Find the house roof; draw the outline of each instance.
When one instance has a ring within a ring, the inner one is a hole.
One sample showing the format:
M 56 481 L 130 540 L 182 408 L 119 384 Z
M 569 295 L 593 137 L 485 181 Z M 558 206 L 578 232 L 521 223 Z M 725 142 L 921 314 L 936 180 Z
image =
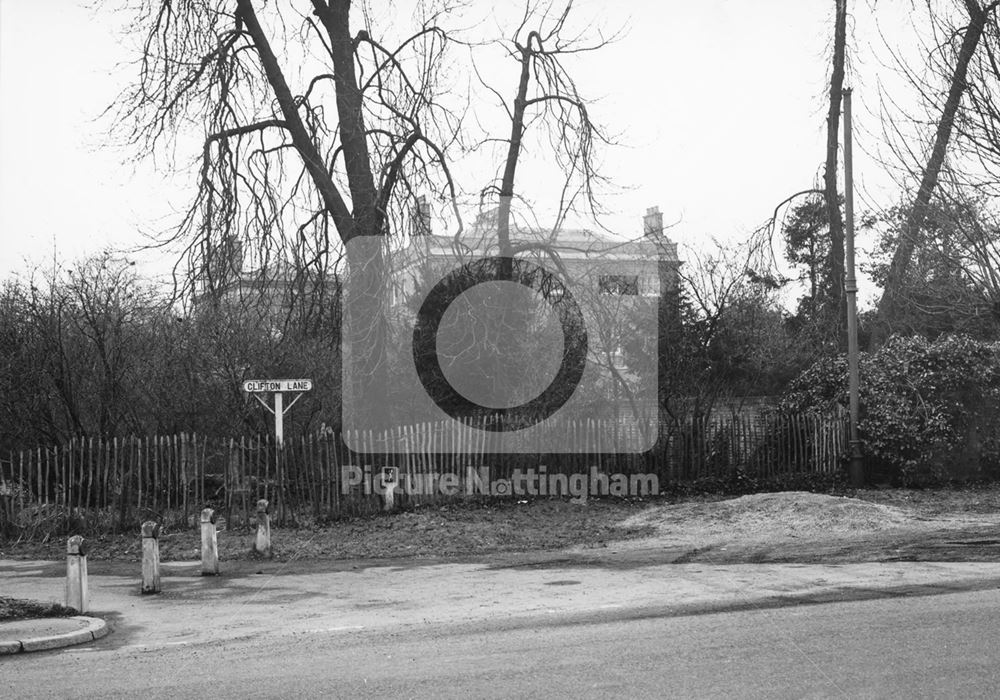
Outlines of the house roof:
M 677 246 L 663 234 L 653 237 L 642 235 L 628 240 L 607 233 L 584 228 L 561 228 L 556 230 L 525 226 L 513 215 L 511 226 L 511 241 L 514 246 L 531 245 L 551 249 L 565 260 L 614 260 L 627 261 L 659 259 L 665 261 L 678 262 Z M 452 258 L 465 252 L 477 255 L 481 255 L 498 250 L 495 210 L 491 210 L 479 216 L 471 226 L 464 230 L 458 238 L 448 235 L 432 234 L 412 236 L 410 243 L 425 246 L 424 253 L 430 257 Z

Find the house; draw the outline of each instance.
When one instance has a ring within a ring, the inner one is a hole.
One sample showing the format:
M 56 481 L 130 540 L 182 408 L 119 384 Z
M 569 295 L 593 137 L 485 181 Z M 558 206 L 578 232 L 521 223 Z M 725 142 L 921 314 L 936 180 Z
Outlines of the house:
M 586 410 L 599 411 L 599 406 L 628 406 L 627 410 L 655 414 L 657 404 L 655 380 L 650 386 L 649 378 L 655 377 L 658 348 L 657 326 L 661 302 L 665 298 L 674 303 L 679 284 L 677 245 L 664 232 L 663 216 L 658 207 L 650 207 L 642 218 L 642 228 L 630 237 L 582 228 L 561 228 L 555 231 L 528 225 L 513 215 L 510 238 L 517 258 L 529 258 L 555 273 L 576 298 L 582 311 L 587 334 L 588 363 L 595 369 L 583 376 L 592 402 Z M 426 200 L 421 198 L 414 209 L 408 239 L 394 263 L 394 276 L 399 280 L 393 294 L 396 309 L 409 303 L 447 273 L 477 259 L 499 255 L 496 208 L 484 212 L 458 237 L 435 232 Z M 635 352 L 636 338 L 645 335 L 644 352 Z
M 196 277 L 193 298 L 194 307 L 212 306 L 231 311 L 237 309 L 254 314 L 256 318 L 277 329 L 284 325 L 292 311 L 299 321 L 315 321 L 338 312 L 342 276 L 336 272 L 319 270 L 315 263 L 305 265 L 291 261 L 279 260 L 255 267 L 249 267 L 241 242 L 224 240 L 207 253 L 200 274 Z
M 529 244 L 545 265 L 551 267 L 561 264 L 568 278 L 599 293 L 652 297 L 660 297 L 664 292 L 677 290 L 679 261 L 676 244 L 667 238 L 663 224 L 663 216 L 658 207 L 651 207 L 643 215 L 642 233 L 620 237 L 594 230 L 561 228 L 555 231 L 523 224 L 514 216 L 511 223 L 511 242 L 514 246 Z M 401 269 L 407 270 L 401 290 L 405 294 L 413 291 L 419 274 L 440 273 L 461 262 L 500 253 L 497 238 L 497 209 L 491 209 L 480 214 L 457 241 L 452 235 L 434 233 L 428 203 L 421 196 L 413 212 L 407 245 L 401 253 Z

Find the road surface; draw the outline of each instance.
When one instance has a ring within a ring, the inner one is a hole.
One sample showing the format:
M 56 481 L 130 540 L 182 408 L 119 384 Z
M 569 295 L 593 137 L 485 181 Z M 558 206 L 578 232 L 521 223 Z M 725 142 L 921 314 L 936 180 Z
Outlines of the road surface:
M 883 698 L 1000 697 L 1000 591 L 988 590 L 919 597 L 894 598 L 686 616 L 637 615 L 634 608 L 625 620 L 620 610 L 597 611 L 591 616 L 540 615 L 531 620 L 402 626 L 383 630 L 329 629 L 224 641 L 218 644 L 183 644 L 146 648 L 114 634 L 88 647 L 8 657 L 0 661 L 0 697 L 34 697 L 240 697 L 543 697 L 547 698 L 634 697 L 739 697 L 743 698 L 864 697 Z

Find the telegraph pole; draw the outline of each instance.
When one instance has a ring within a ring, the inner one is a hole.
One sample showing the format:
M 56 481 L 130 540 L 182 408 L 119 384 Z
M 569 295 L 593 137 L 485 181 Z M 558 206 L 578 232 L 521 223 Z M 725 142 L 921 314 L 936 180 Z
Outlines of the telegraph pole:
M 864 471 L 863 458 L 858 431 L 858 425 L 860 408 L 859 387 L 859 357 L 857 315 L 857 284 L 855 271 L 854 244 L 853 178 L 851 100 L 852 90 L 847 88 L 843 90 L 844 106 L 844 128 L 845 203 L 846 223 L 845 250 L 845 282 L 844 287 L 846 295 L 848 348 L 850 456 L 849 473 L 852 486 L 859 487 L 864 485 Z

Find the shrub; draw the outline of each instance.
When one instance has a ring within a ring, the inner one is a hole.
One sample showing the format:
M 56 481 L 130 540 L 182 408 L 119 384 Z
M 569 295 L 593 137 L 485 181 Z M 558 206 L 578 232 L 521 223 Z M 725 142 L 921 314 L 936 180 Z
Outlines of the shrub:
M 994 475 L 1000 462 L 1000 424 L 995 417 L 1000 401 L 1000 345 L 958 336 L 946 336 L 932 342 L 918 337 L 894 337 L 875 353 L 862 354 L 860 363 L 861 411 L 859 426 L 870 474 L 908 485 Z M 842 356 L 820 360 L 793 381 L 781 404 L 784 410 L 829 409 L 833 404 L 848 405 L 846 357 Z

